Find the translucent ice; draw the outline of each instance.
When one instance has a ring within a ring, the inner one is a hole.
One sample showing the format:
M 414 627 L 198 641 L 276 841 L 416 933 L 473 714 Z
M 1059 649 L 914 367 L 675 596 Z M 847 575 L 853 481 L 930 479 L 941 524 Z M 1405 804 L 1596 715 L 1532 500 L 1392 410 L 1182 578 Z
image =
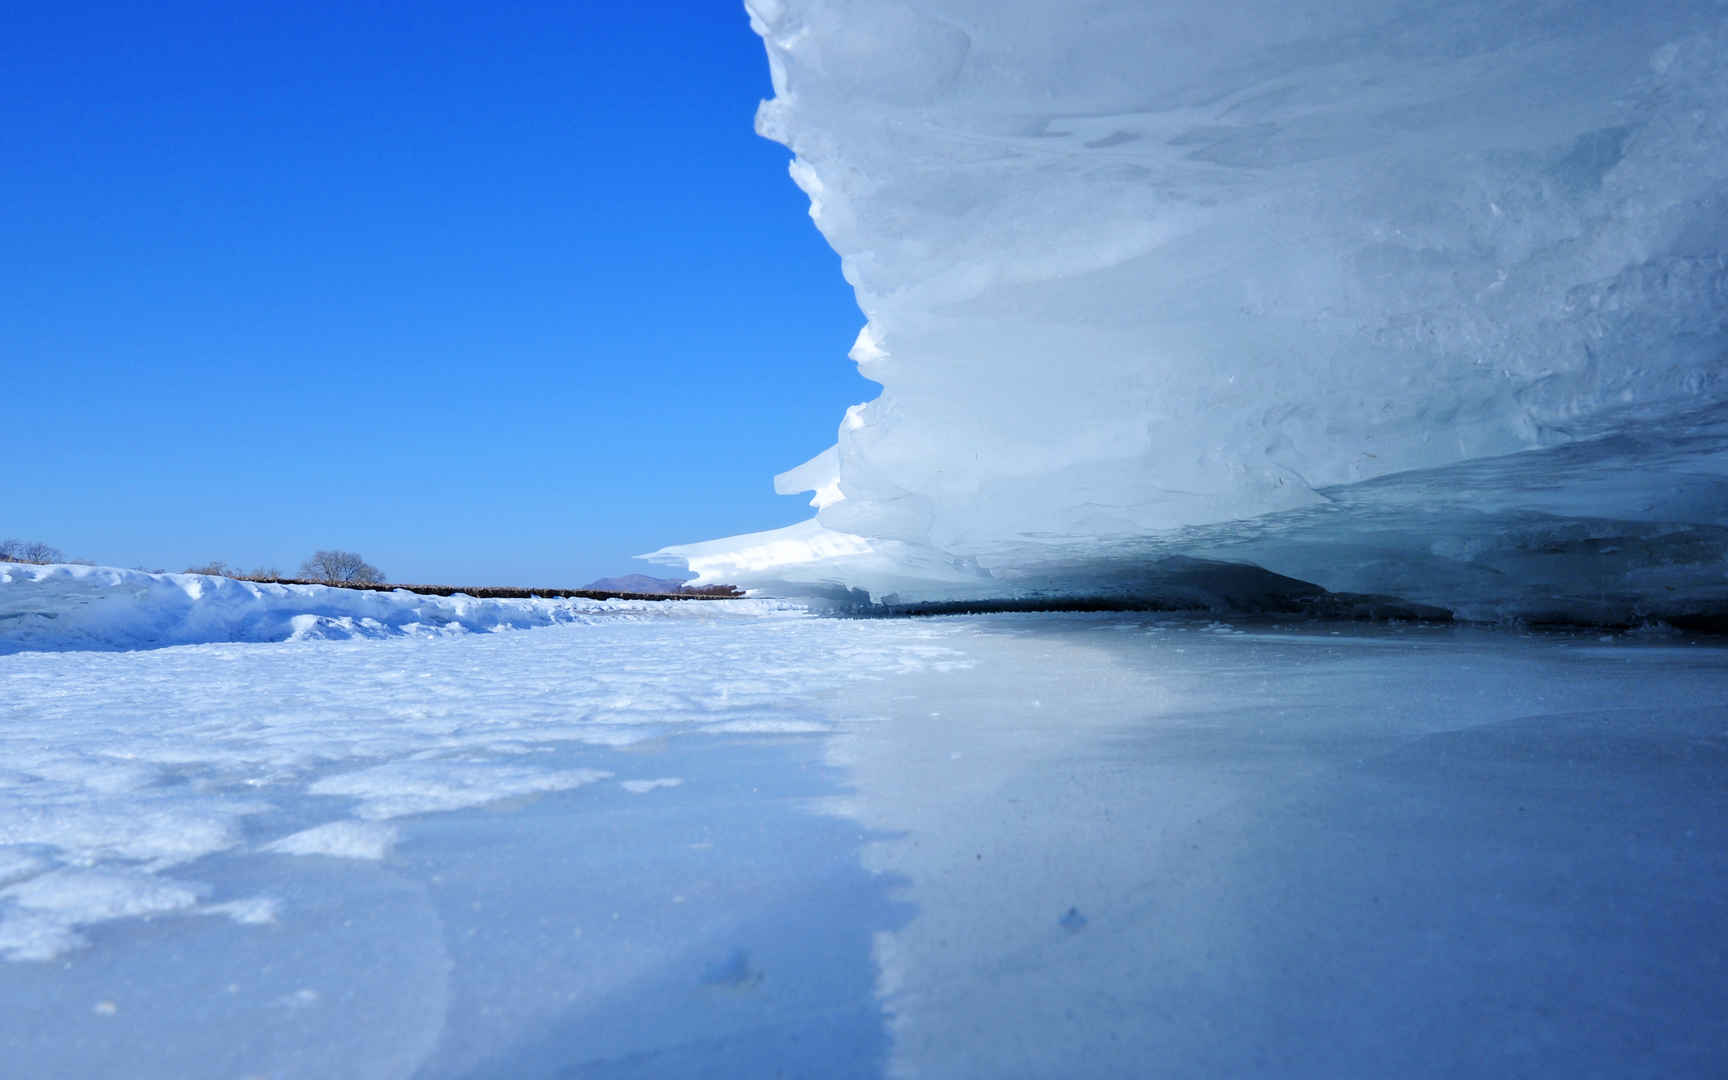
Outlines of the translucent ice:
M 1174 4 L 1032 0 L 750 0 L 753 25 L 766 43 L 776 94 L 759 112 L 758 129 L 796 152 L 792 168 L 868 319 L 851 356 L 884 393 L 846 413 L 835 447 L 780 477 L 781 491 L 813 490 L 819 525 L 667 551 L 711 579 L 786 588 L 861 587 L 878 599 L 1145 591 L 1169 554 L 1241 558 L 1336 589 L 1394 593 L 1469 611 L 1617 618 L 1667 604 L 1674 614 L 1711 608 L 1723 583 L 1721 410 L 1728 397 L 1728 28 L 1720 2 L 1251 0 Z M 1553 583 L 1531 590 L 1502 564 L 1559 542 L 1573 547 L 1541 570 Z M 1364 483 L 1415 473 L 1448 504 L 1443 514 Z M 1539 455 L 1570 446 L 1609 464 L 1609 483 L 1562 473 L 1577 457 Z M 1686 531 L 1678 546 L 1650 540 L 1656 523 Z M 1589 546 L 1651 549 L 1604 563 Z

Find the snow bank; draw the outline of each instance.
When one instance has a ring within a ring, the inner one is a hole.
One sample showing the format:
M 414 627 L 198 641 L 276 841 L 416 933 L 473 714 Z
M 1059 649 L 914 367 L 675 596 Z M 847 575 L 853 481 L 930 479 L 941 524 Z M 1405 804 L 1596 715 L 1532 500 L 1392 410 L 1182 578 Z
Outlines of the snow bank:
M 1651 488 L 1669 523 L 1713 528 L 1726 493 L 1719 454 L 1698 470 L 1684 467 L 1697 417 L 1728 398 L 1728 25 L 1719 2 L 1254 0 L 1175 5 L 1132 2 L 749 0 L 753 25 L 766 44 L 776 94 L 758 113 L 758 130 L 796 152 L 792 168 L 868 319 L 851 356 L 884 393 L 846 412 L 835 447 L 779 478 L 780 491 L 813 491 L 819 526 L 661 552 L 712 579 L 788 589 L 824 584 L 916 598 L 1136 589 L 1150 558 L 1232 542 L 1220 532 L 1198 546 L 1178 531 L 1349 506 L 1335 538 L 1305 518 L 1305 545 L 1339 544 L 1329 588 L 1408 589 L 1465 606 L 1535 610 L 1500 568 L 1419 542 L 1429 520 L 1341 494 L 1373 480 L 1639 433 L 1649 444 L 1619 477 Z M 1494 544 L 1528 513 L 1578 520 L 1590 540 L 1611 547 L 1626 505 L 1579 484 L 1544 503 L 1554 458 L 1433 481 L 1455 509 L 1443 522 L 1504 554 L 1551 543 L 1534 533 Z M 1565 595 L 1602 593 L 1604 567 L 1585 559 L 1554 570 Z M 1673 591 L 1612 575 L 1613 609 L 1629 611 Z M 1721 586 L 1722 537 L 1711 533 L 1712 554 L 1681 585 Z M 1361 535 L 1390 522 L 1399 534 L 1365 555 Z M 1269 569 L 1295 573 L 1278 544 L 1258 551 Z
M 124 649 L 229 641 L 252 642 L 450 634 L 548 626 L 622 616 L 678 617 L 698 614 L 684 609 L 696 602 L 565 599 L 479 599 L 467 596 L 428 596 L 403 591 L 383 592 L 251 582 L 198 574 L 155 574 L 113 568 L 60 565 L 38 566 L 0 563 L 0 652 L 24 649 Z M 756 612 L 774 607 L 764 601 L 702 601 L 735 612 Z

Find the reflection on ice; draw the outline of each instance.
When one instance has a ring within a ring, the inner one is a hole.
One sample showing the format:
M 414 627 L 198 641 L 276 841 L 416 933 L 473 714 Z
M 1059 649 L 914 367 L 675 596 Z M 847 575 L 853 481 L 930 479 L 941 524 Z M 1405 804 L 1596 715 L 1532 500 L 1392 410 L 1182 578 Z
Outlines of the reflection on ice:
M 1728 794 L 1720 779 L 1728 760 L 1728 662 L 1715 648 L 1579 649 L 1575 642 L 1451 632 L 1220 634 L 1117 618 L 1043 616 L 985 620 L 966 641 L 971 672 L 881 684 L 867 706 L 881 721 L 836 738 L 832 753 L 858 787 L 847 811 L 882 836 L 865 851 L 871 869 L 905 877 L 918 917 L 877 940 L 880 987 L 894 1037 L 893 1074 L 910 1076 L 1709 1075 L 1728 1045 L 1717 1019 L 1728 1001 L 1715 960 L 1725 943 L 1728 864 L 1718 842 Z

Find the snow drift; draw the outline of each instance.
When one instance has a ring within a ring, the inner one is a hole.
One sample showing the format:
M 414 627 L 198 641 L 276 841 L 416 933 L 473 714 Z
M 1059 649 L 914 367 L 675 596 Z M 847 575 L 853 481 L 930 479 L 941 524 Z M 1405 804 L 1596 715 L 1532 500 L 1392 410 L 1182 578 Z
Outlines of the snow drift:
M 0 653 L 29 649 L 126 649 L 231 641 L 246 642 L 442 635 L 537 627 L 627 616 L 694 614 L 692 602 L 566 599 L 480 599 L 464 595 L 430 596 L 399 590 L 387 592 L 243 581 L 201 574 L 156 574 L 107 567 L 0 564 Z M 765 601 L 703 601 L 733 611 L 763 612 L 775 606 Z
M 796 152 L 791 170 L 869 320 L 850 355 L 883 394 L 846 412 L 836 446 L 777 479 L 781 492 L 815 491 L 816 521 L 786 531 L 657 552 L 715 580 L 801 592 L 861 588 L 881 600 L 1145 591 L 1171 554 L 1252 561 L 1336 589 L 1389 592 L 1467 612 L 1601 618 L 1719 611 L 1725 562 L 1724 360 L 1728 343 L 1728 11 L 1711 2 L 1249 0 L 1172 4 L 1035 0 L 748 0 L 752 24 L 765 41 L 776 95 L 759 110 L 757 129 Z

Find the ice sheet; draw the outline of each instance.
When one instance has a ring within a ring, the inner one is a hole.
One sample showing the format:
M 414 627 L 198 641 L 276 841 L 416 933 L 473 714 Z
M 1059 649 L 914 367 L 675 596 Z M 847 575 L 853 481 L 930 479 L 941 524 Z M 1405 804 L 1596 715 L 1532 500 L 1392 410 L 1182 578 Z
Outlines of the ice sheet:
M 703 609 L 705 617 L 600 621 L 507 634 L 19 653 L 0 658 L 0 1043 L 17 1075 L 380 1077 L 1065 1075 L 1288 1076 L 1714 1075 L 1724 1054 L 1725 851 L 1728 654 L 1675 634 L 1537 636 L 1441 628 L 1366 628 L 1116 615 L 846 620 Z

